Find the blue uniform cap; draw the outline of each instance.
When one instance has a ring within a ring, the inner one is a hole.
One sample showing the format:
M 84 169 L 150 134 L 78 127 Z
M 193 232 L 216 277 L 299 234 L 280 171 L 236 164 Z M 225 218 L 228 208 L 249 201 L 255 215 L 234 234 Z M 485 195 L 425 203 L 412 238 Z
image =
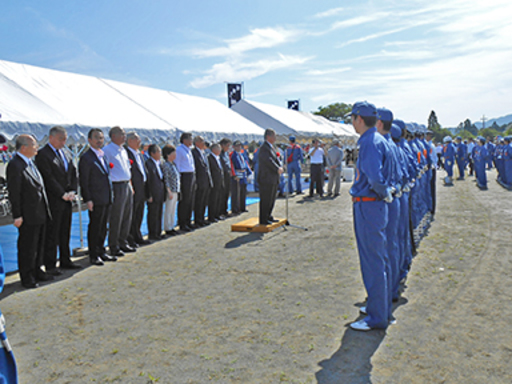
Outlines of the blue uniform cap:
M 461 136 L 457 136 L 456 139 L 458 140 L 462 140 L 462 137 Z
M 392 112 L 388 109 L 384 108 L 380 108 L 378 109 L 377 110 L 377 118 L 382 121 L 386 122 L 390 122 L 393 121 L 393 116 Z
M 510 142 L 511 140 L 512 142 L 512 136 L 507 136 L 503 138 L 502 139 L 502 140 Z
M 414 134 L 416 132 L 416 128 L 414 124 L 412 123 L 408 123 L 407 125 L 406 123 L 406 128 L 409 133 Z
M 406 125 L 405 124 L 402 120 L 396 119 L 392 122 L 395 124 L 402 130 L 406 129 Z
M 376 107 L 372 104 L 367 102 L 368 101 L 365 101 L 361 102 L 356 102 L 353 106 L 351 113 L 350 113 L 345 116 L 360 115 L 358 116 L 369 117 L 376 117 L 377 115 L 377 111 Z
M 296 137 L 294 136 L 290 136 L 289 139 L 289 141 L 294 142 L 296 141 Z
M 402 132 L 401 128 L 396 124 L 394 122 L 391 126 L 390 134 L 393 139 L 400 139 Z

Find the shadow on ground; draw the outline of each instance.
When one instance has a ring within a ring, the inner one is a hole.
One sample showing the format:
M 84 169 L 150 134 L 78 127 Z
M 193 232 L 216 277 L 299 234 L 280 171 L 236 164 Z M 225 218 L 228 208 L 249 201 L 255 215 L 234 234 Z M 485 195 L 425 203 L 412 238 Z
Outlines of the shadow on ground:
M 249 233 L 247 234 L 239 237 L 230 241 L 225 244 L 225 248 L 230 249 L 237 248 L 243 245 L 260 240 L 263 238 L 263 233 Z

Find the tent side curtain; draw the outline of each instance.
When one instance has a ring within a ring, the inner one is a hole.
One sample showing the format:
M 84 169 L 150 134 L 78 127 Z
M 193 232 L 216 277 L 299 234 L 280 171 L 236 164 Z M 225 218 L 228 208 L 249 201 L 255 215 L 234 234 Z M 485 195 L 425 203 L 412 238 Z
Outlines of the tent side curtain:
M 0 121 L 0 132 L 7 140 L 9 144 L 14 145 L 16 137 L 22 134 L 29 134 L 35 137 L 39 144 L 46 144 L 49 131 L 55 124 L 32 123 L 24 122 Z M 126 133 L 135 132 L 140 136 L 143 143 L 156 143 L 173 142 L 177 140 L 177 130 L 150 129 L 130 128 L 125 128 Z M 65 128 L 68 134 L 68 144 L 86 144 L 88 133 L 92 128 L 98 128 L 102 130 L 105 136 L 106 141 L 109 142 L 108 133 L 111 127 L 92 127 L 80 125 L 69 125 L 63 124 L 62 127 Z

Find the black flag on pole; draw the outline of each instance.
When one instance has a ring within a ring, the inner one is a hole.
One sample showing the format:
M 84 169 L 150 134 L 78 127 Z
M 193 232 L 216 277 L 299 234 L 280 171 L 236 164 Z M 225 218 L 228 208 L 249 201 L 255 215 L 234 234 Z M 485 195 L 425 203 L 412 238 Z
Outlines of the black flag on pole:
M 228 105 L 230 108 L 235 104 L 241 100 L 242 96 L 242 84 L 240 83 L 228 83 L 227 85 L 228 97 Z
M 288 109 L 299 110 L 299 100 L 289 100 L 288 103 Z

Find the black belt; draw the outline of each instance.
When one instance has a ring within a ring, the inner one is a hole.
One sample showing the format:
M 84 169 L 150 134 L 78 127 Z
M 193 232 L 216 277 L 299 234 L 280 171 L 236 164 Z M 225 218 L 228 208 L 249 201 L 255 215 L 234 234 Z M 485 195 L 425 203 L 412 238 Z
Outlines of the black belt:
M 112 184 L 126 184 L 130 182 L 128 181 L 115 181 L 117 182 L 112 182 Z

